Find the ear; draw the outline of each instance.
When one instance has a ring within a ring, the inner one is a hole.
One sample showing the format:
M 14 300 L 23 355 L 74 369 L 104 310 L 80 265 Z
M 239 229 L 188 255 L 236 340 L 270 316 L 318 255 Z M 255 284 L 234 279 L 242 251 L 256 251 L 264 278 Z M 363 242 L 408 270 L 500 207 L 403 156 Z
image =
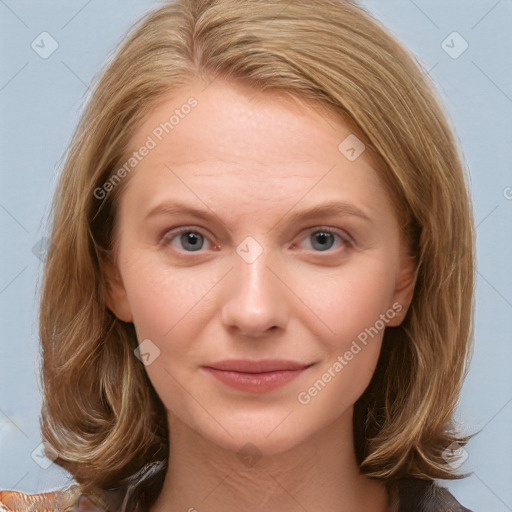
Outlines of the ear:
M 395 306 L 394 308 L 397 313 L 395 317 L 389 321 L 388 325 L 395 327 L 400 325 L 403 321 L 406 315 L 414 293 L 418 270 L 416 266 L 415 258 L 402 248 L 400 258 L 400 267 L 396 277 L 394 294 L 390 307 L 394 304 L 402 306 L 400 310 Z
M 104 278 L 105 285 L 104 290 L 104 300 L 108 308 L 121 320 L 128 323 L 133 322 L 133 318 L 125 287 L 119 270 L 117 266 L 109 260 L 103 262 Z

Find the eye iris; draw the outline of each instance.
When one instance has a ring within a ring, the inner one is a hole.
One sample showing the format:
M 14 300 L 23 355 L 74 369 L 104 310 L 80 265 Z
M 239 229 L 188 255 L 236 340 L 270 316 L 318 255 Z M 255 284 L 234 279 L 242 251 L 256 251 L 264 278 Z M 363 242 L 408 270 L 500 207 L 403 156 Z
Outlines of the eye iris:
M 318 246 L 317 244 L 316 248 L 320 248 L 320 250 L 325 250 L 331 248 L 333 244 L 333 236 L 331 233 L 323 232 L 318 232 L 313 235 L 314 240 L 319 241 L 320 245 Z M 315 247 L 315 243 L 313 243 L 314 248 Z M 326 243 L 327 240 L 327 245 Z
M 190 232 L 186 232 L 181 235 L 181 240 L 183 247 L 187 249 L 187 245 L 189 243 L 188 249 L 191 249 L 193 251 L 199 250 L 202 245 L 202 235 L 196 233 Z
M 196 251 L 201 249 L 203 244 L 203 236 L 199 233 L 188 231 L 180 234 L 180 240 L 183 247 L 187 250 Z M 313 247 L 322 251 L 328 250 L 333 246 L 334 240 L 333 234 L 328 232 L 318 231 L 313 234 Z

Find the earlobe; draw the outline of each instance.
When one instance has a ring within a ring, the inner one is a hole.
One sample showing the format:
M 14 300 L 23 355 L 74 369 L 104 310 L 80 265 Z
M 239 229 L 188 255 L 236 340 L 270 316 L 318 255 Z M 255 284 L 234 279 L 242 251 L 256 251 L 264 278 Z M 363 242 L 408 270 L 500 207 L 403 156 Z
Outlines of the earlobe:
M 128 323 L 133 322 L 133 318 L 127 295 L 126 290 L 119 271 L 116 265 L 109 262 L 104 265 L 104 280 L 105 284 L 104 291 L 104 301 L 108 308 L 121 320 Z

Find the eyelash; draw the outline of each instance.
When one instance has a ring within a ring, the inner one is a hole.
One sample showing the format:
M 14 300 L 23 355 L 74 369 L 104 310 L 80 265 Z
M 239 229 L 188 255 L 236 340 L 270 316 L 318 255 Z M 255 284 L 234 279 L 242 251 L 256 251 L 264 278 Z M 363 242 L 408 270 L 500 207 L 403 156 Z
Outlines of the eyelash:
M 209 240 L 209 237 L 201 230 L 188 225 L 184 227 L 178 228 L 165 231 L 162 239 L 161 244 L 168 247 L 174 239 L 184 233 L 191 233 L 198 234 Z M 347 234 L 342 236 L 338 231 L 331 228 L 319 226 L 314 228 L 309 228 L 307 235 L 312 235 L 316 233 L 324 233 L 336 236 L 340 239 L 346 250 L 353 248 L 353 239 Z M 324 251 L 313 251 L 319 254 L 324 253 L 332 253 L 336 251 L 335 249 L 328 249 Z M 197 251 L 190 251 L 180 250 L 181 253 L 192 254 L 195 252 L 202 252 L 201 250 Z

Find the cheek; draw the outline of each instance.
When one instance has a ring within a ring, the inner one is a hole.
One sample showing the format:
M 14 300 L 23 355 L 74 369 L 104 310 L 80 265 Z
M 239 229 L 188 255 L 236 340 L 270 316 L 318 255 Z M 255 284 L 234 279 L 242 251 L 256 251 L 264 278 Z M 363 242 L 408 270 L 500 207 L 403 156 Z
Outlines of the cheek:
M 149 345 L 152 356 L 151 363 L 144 368 L 155 389 L 168 409 L 178 411 L 185 408 L 187 395 L 180 383 L 188 382 L 191 372 L 196 369 L 197 361 L 201 361 L 201 345 L 193 342 L 200 339 L 203 326 L 201 320 L 205 315 L 211 297 L 208 293 L 218 280 L 213 279 L 211 274 L 202 273 L 189 269 L 169 269 L 156 262 L 152 263 L 146 260 L 144 264 L 136 262 L 126 274 L 124 280 L 133 316 L 133 321 L 139 343 L 148 338 L 154 345 Z
M 329 424 L 337 419 L 353 406 L 361 396 L 371 380 L 378 358 L 381 340 L 376 338 L 372 343 L 366 347 L 357 342 L 346 351 L 336 352 L 335 357 L 321 365 L 310 379 L 298 392 L 295 398 L 299 412 L 305 420 L 313 422 L 318 421 L 323 424 Z
M 208 297 L 208 292 L 215 282 L 210 276 L 201 275 L 188 269 L 164 269 L 160 263 L 150 263 L 143 264 L 136 264 L 131 267 L 125 279 L 125 284 L 136 330 L 140 340 L 144 338 L 149 338 L 162 343 L 172 338 L 174 333 L 186 327 L 193 328 L 197 323 L 190 320 L 199 315 L 204 307 L 202 303 Z
M 386 313 L 389 309 L 393 291 L 393 282 L 392 275 L 383 261 L 369 261 L 365 264 L 348 266 L 330 275 L 318 275 L 300 278 L 296 280 L 296 289 L 303 291 L 304 302 L 313 314 L 309 316 L 309 328 L 325 341 L 330 346 L 338 351 L 347 349 L 353 339 L 364 339 L 369 330 L 373 332 L 373 328 L 377 322 L 377 330 L 382 331 L 381 315 Z
M 396 312 L 390 306 L 393 289 L 392 274 L 382 260 L 368 260 L 367 264 L 339 270 L 335 276 L 318 278 L 313 281 L 302 278 L 300 284 L 304 290 L 308 289 L 308 301 L 315 315 L 306 327 L 321 340 L 323 359 L 309 381 L 302 387 L 296 399 L 307 415 L 324 414 L 327 410 L 332 419 L 354 404 L 368 385 L 374 372 L 379 356 L 383 334 L 387 323 L 393 319 Z

